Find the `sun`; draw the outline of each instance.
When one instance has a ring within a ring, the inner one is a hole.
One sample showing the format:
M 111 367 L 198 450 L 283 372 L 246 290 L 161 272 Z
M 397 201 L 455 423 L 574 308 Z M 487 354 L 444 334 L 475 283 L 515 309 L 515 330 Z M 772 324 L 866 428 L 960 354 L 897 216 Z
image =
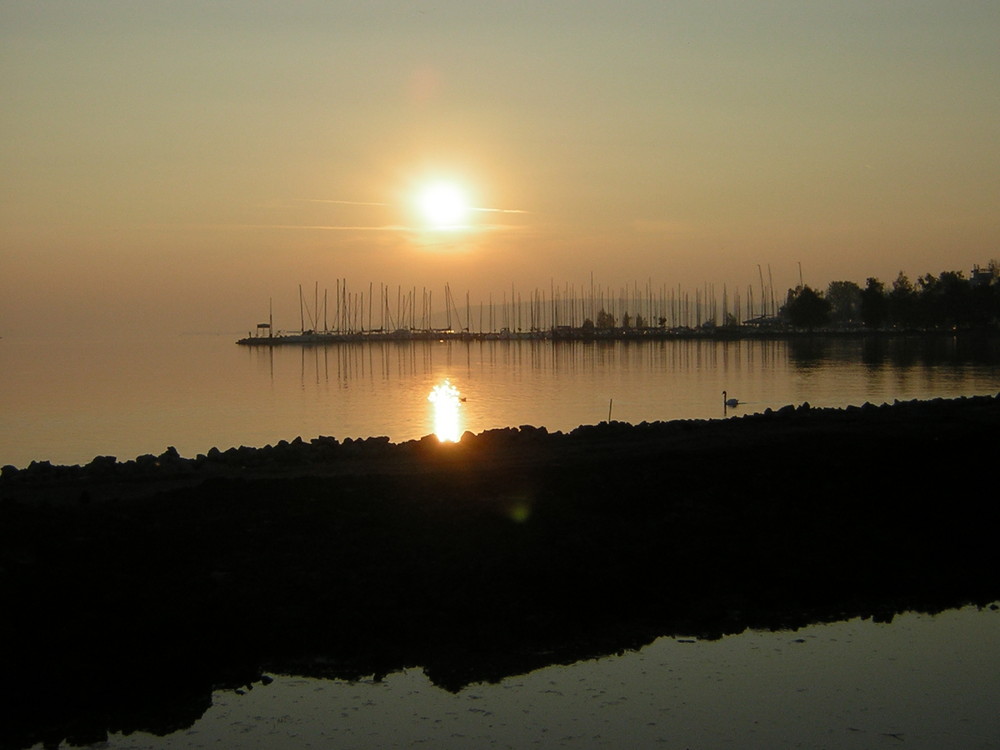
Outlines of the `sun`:
M 434 182 L 421 187 L 417 197 L 417 207 L 422 218 L 431 228 L 442 229 L 461 227 L 468 223 L 470 208 L 466 193 L 459 184 L 448 182 Z

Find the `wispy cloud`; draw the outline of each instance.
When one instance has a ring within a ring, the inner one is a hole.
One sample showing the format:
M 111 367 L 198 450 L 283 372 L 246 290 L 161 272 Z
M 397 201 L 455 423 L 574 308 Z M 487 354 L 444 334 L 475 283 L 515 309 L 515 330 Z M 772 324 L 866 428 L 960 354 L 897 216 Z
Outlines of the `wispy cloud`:
M 312 198 L 308 199 L 303 199 L 307 202 L 356 206 L 389 207 L 394 204 L 382 202 L 356 201 L 351 200 Z M 522 209 L 518 209 L 487 207 L 470 207 L 469 210 L 480 212 L 516 214 L 528 214 L 529 212 Z
M 234 228 L 257 229 L 280 229 L 303 230 L 352 231 L 413 231 L 413 228 L 400 225 L 330 225 L 308 224 L 242 224 L 238 225 L 230 225 Z
M 510 214 L 528 214 L 529 212 L 525 210 L 519 209 L 489 208 L 483 207 L 472 207 L 471 210 L 481 212 L 501 213 Z
M 355 221 L 347 224 L 311 223 L 299 223 L 219 224 L 213 225 L 215 229 L 270 230 L 292 230 L 368 232 L 396 232 L 418 234 L 447 234 L 467 232 L 492 232 L 517 230 L 523 228 L 514 225 L 466 223 L 439 227 L 415 226 L 400 224 L 374 223 L 370 224 L 359 223 Z M 329 204 L 360 207 L 391 208 L 396 204 L 383 202 L 320 198 L 300 198 L 291 200 L 300 203 Z M 482 207 L 470 207 L 469 211 L 493 214 L 527 214 L 531 212 L 521 209 Z
M 362 206 L 387 207 L 392 204 L 381 202 L 377 202 L 357 201 L 347 200 L 327 199 L 311 198 L 309 199 L 302 199 L 308 202 L 345 205 Z

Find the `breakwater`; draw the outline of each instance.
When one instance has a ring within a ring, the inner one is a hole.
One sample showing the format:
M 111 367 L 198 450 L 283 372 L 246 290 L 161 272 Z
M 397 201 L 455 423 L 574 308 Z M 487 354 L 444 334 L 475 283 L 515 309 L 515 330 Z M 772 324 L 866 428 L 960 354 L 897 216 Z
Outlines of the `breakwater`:
M 323 345 L 354 343 L 403 342 L 414 341 L 557 341 L 624 340 L 649 341 L 700 338 L 727 339 L 766 336 L 773 336 L 779 331 L 751 327 L 741 330 L 737 327 L 681 328 L 578 328 L 562 327 L 542 330 L 461 331 L 451 330 L 408 330 L 352 332 L 321 331 L 279 332 L 274 335 L 249 335 L 237 340 L 238 344 L 246 346 Z
M 541 330 L 513 331 L 400 330 L 394 331 L 343 332 L 328 331 L 278 332 L 273 335 L 248 335 L 237 340 L 237 344 L 244 346 L 269 347 L 290 345 L 309 346 L 367 343 L 455 341 L 467 342 L 510 341 L 540 341 L 559 342 L 582 341 L 660 341 L 691 340 L 728 341 L 762 339 L 766 340 L 829 339 L 855 338 L 876 340 L 906 337 L 937 338 L 971 337 L 977 339 L 991 339 L 1000 335 L 1000 328 L 957 329 L 952 328 L 932 329 L 869 329 L 858 327 L 806 330 L 775 323 L 763 325 L 751 323 L 738 326 L 716 326 L 661 328 L 559 328 Z
M 444 689 L 643 645 L 664 634 L 712 637 L 745 629 L 790 627 L 859 615 L 887 619 L 906 609 L 930 610 L 996 601 L 994 499 L 979 488 L 996 455 L 1000 400 L 993 396 L 829 410 L 797 406 L 734 419 L 640 424 L 602 423 L 559 434 L 525 426 L 465 436 L 461 442 L 297 439 L 262 448 L 231 448 L 188 458 L 171 451 L 126 462 L 104 457 L 75 468 L 36 464 L 0 476 L 0 577 L 6 609 L 0 648 L 6 673 L 0 703 L 6 710 L 0 745 L 18 747 L 67 738 L 96 742 L 107 729 L 169 731 L 188 725 L 209 705 L 213 686 L 252 683 L 273 672 L 354 678 L 420 665 Z

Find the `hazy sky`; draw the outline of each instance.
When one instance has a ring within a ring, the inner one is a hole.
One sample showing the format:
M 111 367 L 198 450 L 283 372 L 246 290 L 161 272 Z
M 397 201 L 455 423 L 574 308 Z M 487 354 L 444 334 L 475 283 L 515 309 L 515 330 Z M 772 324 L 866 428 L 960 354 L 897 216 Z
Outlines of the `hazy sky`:
M 567 2 L 437 1 L 58 2 L 1 0 L 0 13 L 0 336 L 49 327 L 245 331 L 265 315 L 270 296 L 282 327 L 298 326 L 298 284 L 334 288 L 339 277 L 357 292 L 382 283 L 471 294 L 473 300 L 554 284 L 643 284 L 744 289 L 770 266 L 778 293 L 798 282 L 798 262 L 814 287 L 834 280 L 970 269 L 1000 254 L 1000 3 L 928 0 Z M 413 208 L 422 188 L 434 179 L 462 186 L 473 209 L 458 229 L 432 230 Z

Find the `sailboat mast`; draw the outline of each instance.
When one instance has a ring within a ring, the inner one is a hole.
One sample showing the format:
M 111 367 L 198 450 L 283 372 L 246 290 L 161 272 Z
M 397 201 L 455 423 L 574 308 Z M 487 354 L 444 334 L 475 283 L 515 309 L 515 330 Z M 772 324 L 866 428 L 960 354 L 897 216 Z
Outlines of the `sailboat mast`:
M 777 312 L 776 307 L 774 295 L 774 289 L 772 272 L 770 263 L 768 264 L 769 280 L 769 290 L 771 306 L 771 316 L 776 315 Z

